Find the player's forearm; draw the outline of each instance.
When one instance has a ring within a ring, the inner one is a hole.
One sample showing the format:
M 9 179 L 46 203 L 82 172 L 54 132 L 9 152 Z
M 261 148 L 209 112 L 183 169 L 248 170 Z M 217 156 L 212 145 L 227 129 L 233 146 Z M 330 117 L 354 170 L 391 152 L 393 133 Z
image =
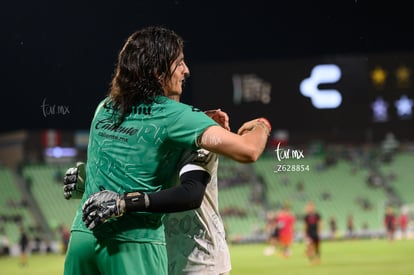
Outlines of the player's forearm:
M 248 163 L 255 162 L 263 152 L 266 145 L 271 129 L 270 124 L 264 122 L 259 119 L 255 119 L 244 124 L 239 130 L 237 134 L 227 131 L 220 127 L 214 126 L 207 128 L 198 140 L 198 145 L 205 149 L 228 157 L 242 163 Z
M 240 137 L 244 139 L 244 147 L 247 153 L 247 156 L 251 156 L 251 161 L 256 161 L 264 151 L 268 139 L 269 131 L 264 128 L 260 126 L 258 126 L 246 134 Z

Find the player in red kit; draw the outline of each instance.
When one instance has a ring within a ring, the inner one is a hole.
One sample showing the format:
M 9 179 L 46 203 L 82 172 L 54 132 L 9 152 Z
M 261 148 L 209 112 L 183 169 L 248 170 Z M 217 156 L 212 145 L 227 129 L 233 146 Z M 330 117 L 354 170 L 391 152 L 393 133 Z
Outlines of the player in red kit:
M 386 231 L 386 236 L 389 241 L 393 241 L 395 236 L 395 231 L 397 223 L 396 217 L 394 213 L 394 211 L 392 207 L 388 207 L 384 218 L 384 224 Z
M 407 237 L 408 219 L 408 217 L 407 210 L 403 208 L 401 213 L 399 217 L 399 225 L 401 233 L 401 238 L 406 239 Z
M 291 256 L 291 252 L 290 248 L 292 244 L 294 237 L 294 230 L 295 220 L 296 220 L 295 216 L 291 211 L 290 205 L 285 203 L 284 207 L 279 213 L 277 220 L 279 231 L 279 235 L 278 237 L 282 256 L 287 257 Z

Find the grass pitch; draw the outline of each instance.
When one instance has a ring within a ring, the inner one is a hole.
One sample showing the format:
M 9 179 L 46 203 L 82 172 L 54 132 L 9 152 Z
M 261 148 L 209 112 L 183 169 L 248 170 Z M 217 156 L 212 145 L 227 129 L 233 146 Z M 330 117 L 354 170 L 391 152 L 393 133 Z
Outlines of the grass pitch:
M 305 256 L 304 252 L 305 248 L 304 244 L 294 244 L 291 258 L 283 258 L 276 255 L 268 256 L 264 256 L 263 252 L 266 246 L 264 245 L 248 245 L 232 246 L 231 249 L 232 265 L 233 265 L 232 275 L 263 274 L 313 275 L 311 274 L 326 275 L 330 274 L 341 275 L 405 275 L 414 274 L 414 263 L 413 258 L 414 244 L 414 240 L 404 240 L 392 242 L 384 240 L 373 240 L 361 241 L 353 240 L 355 241 L 325 242 L 321 243 L 321 256 L 322 261 L 320 265 L 311 265 Z
M 230 245 L 233 269 L 230 275 L 252 275 L 267 274 L 310 275 L 314 274 L 323 275 L 333 274 L 338 275 L 410 275 L 414 274 L 414 263 L 413 259 L 414 245 L 414 240 L 402 240 L 391 242 L 384 240 L 372 240 L 356 241 L 328 242 L 323 242 L 321 247 L 322 255 L 322 263 L 318 265 L 310 265 L 304 254 L 304 244 L 296 243 L 292 248 L 292 256 L 286 259 L 276 255 L 264 256 L 265 244 Z M 29 255 L 27 266 L 20 266 L 18 257 L 6 257 L 0 258 L 0 264 L 1 274 L 10 275 L 54 275 L 63 274 L 64 255 Z

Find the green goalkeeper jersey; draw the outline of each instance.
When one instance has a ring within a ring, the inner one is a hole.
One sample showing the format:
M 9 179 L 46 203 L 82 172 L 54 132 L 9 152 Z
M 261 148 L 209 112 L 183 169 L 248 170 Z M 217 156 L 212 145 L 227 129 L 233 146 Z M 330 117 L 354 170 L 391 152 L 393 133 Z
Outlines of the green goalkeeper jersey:
M 178 162 L 185 149 L 197 150 L 197 138 L 209 127 L 217 124 L 197 108 L 160 96 L 151 104 L 142 104 L 133 107 L 130 113 L 117 128 L 114 123 L 113 111 L 108 99 L 103 100 L 97 108 L 91 125 L 88 149 L 86 173 L 86 189 L 72 226 L 72 230 L 89 232 L 82 220 L 82 204 L 92 194 L 105 189 L 120 193 L 136 191 L 145 192 L 155 192 L 175 185 L 178 179 Z M 94 235 L 99 239 L 115 239 L 121 241 L 152 242 L 164 244 L 165 240 L 162 214 L 141 212 L 123 214 L 120 218 L 113 219 L 94 229 Z

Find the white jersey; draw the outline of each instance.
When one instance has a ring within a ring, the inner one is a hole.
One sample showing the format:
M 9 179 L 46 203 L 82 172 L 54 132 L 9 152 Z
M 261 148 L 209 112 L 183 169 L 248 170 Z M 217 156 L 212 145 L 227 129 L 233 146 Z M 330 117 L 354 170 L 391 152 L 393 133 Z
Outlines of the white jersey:
M 206 188 L 206 191 L 200 208 L 182 212 L 168 214 L 165 218 L 165 230 L 166 236 L 169 267 L 169 275 L 190 274 L 216 275 L 225 273 L 230 271 L 231 267 L 230 255 L 227 243 L 225 237 L 225 232 L 223 222 L 218 210 L 218 191 L 217 178 L 218 156 L 201 148 L 197 153 L 187 154 L 184 159 L 184 163 L 179 175 L 192 170 L 204 170 L 210 173 L 211 179 Z

